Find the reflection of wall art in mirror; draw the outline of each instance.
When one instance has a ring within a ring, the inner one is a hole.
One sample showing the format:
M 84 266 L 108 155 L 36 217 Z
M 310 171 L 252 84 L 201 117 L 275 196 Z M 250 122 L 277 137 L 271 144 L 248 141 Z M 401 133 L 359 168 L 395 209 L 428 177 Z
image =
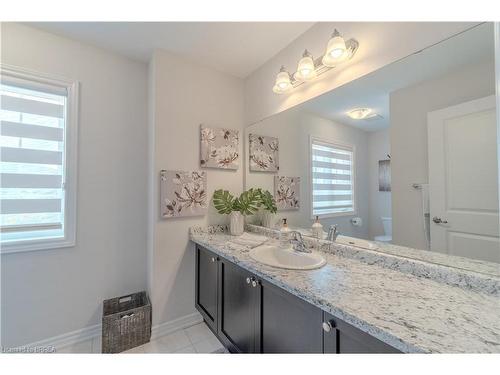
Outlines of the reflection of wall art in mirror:
M 391 190 L 391 176 L 390 161 L 389 159 L 387 160 L 380 160 L 379 163 L 379 191 L 384 192 L 390 192 Z
M 190 216 L 201 216 L 206 213 L 208 204 L 206 190 L 207 183 L 206 172 L 190 171 L 170 171 L 162 170 L 160 173 L 160 186 L 161 214 L 163 218 L 168 218 Z
M 279 210 L 296 210 L 300 209 L 300 177 L 294 177 L 274 176 L 274 195 L 278 209 Z
M 249 134 L 249 171 L 272 172 L 277 172 L 279 169 L 279 143 L 278 138 L 271 137 L 252 134 Z
M 239 132 L 236 130 L 221 128 L 213 128 L 202 126 L 200 128 L 200 163 L 201 167 L 207 168 L 238 169 L 239 163 Z

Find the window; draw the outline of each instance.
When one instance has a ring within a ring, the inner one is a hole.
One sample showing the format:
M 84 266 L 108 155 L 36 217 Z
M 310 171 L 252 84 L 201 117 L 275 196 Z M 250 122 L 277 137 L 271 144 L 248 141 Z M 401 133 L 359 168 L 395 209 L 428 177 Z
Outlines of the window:
M 312 216 L 330 216 L 351 215 L 355 213 L 354 185 L 354 147 L 352 146 L 334 143 L 321 140 L 315 138 L 311 138 L 311 186 Z
M 0 172 L 0 237 L 2 253 L 37 250 L 73 246 L 75 240 L 76 170 L 76 125 L 77 83 L 58 80 L 2 66 L 0 90 L 0 143 L 1 149 Z

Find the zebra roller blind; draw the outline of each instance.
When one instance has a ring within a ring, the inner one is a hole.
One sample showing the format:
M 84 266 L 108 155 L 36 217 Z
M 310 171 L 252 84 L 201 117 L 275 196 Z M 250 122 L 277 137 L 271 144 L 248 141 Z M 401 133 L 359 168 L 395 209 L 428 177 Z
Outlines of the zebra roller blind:
M 65 135 L 67 92 L 65 88 L 57 87 L 21 79 L 3 76 L 0 88 L 1 151 L 0 176 L 1 180 L 0 197 L 1 208 L 0 223 L 2 244 L 24 240 L 31 240 L 64 237 L 65 195 L 64 183 L 65 171 Z
M 311 143 L 312 210 L 313 217 L 314 215 L 322 216 L 335 215 L 355 212 L 354 195 L 354 147 L 332 143 L 312 138 Z

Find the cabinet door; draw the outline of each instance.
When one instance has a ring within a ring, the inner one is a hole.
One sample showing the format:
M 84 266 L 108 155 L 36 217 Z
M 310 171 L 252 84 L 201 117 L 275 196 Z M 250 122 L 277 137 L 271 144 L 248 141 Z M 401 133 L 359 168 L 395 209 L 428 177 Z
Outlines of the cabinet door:
M 202 315 L 207 324 L 216 332 L 217 330 L 217 314 L 218 306 L 217 302 L 218 284 L 218 257 L 211 252 L 197 245 L 196 250 L 196 308 Z
M 329 314 L 325 313 L 325 323 L 329 323 L 332 328 L 328 333 L 325 331 L 324 337 L 332 341 L 325 341 L 325 352 L 334 352 L 343 354 L 348 353 L 400 353 L 400 351 L 385 343 L 362 331 L 339 319 L 335 318 Z M 336 351 L 333 351 L 335 346 L 333 343 L 333 337 L 336 336 Z M 333 332 L 333 335 L 329 335 Z
M 262 353 L 322 353 L 323 349 L 322 336 L 322 311 L 318 308 L 281 289 L 263 281 L 262 283 L 261 312 L 261 327 Z
M 219 336 L 230 351 L 234 352 L 249 353 L 253 353 L 259 350 L 256 335 L 256 329 L 258 317 L 260 293 L 260 286 L 249 272 L 225 260 L 220 260 L 219 265 L 220 269 L 219 278 Z

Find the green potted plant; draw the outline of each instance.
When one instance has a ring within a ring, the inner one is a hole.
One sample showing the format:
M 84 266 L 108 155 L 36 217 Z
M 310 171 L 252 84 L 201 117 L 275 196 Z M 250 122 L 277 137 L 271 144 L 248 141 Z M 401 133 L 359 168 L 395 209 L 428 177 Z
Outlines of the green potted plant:
M 243 192 L 239 197 L 234 197 L 229 191 L 220 189 L 214 192 L 213 199 L 214 206 L 219 214 L 228 214 L 230 219 L 230 231 L 231 235 L 241 235 L 244 231 L 244 216 L 252 215 L 257 211 L 261 204 L 261 194 L 259 190 L 253 188 Z
M 260 197 L 260 201 L 263 209 L 262 214 L 262 226 L 269 228 L 273 228 L 275 224 L 276 220 L 276 216 L 277 208 L 276 202 L 272 194 L 268 190 L 257 189 L 259 193 Z

